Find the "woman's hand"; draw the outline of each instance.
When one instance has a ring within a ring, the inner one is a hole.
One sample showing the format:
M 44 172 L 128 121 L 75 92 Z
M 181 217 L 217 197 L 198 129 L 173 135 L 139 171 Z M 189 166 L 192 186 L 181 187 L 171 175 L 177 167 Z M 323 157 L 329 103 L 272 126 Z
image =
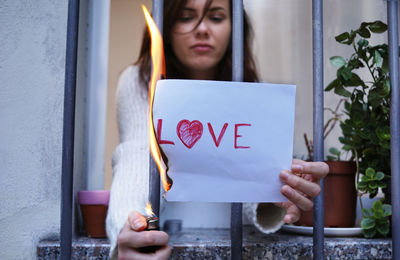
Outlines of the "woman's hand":
M 286 184 L 281 187 L 282 194 L 288 198 L 289 202 L 277 203 L 278 206 L 286 209 L 286 214 L 284 217 L 284 223 L 293 223 L 299 220 L 302 211 L 310 211 L 313 207 L 313 198 L 319 195 L 321 188 L 318 182 L 327 175 L 329 171 L 329 168 L 327 164 L 323 162 L 307 162 L 297 159 L 293 159 L 291 172 L 286 170 L 280 173 L 280 179 Z
M 146 219 L 139 213 L 133 210 L 129 215 L 127 220 L 118 237 L 118 259 L 168 259 L 171 252 L 171 248 L 167 245 L 169 238 L 167 233 L 160 231 L 143 231 L 146 229 L 147 225 Z M 149 246 L 154 246 L 159 247 L 155 252 L 149 253 L 145 253 L 141 252 L 141 248 Z

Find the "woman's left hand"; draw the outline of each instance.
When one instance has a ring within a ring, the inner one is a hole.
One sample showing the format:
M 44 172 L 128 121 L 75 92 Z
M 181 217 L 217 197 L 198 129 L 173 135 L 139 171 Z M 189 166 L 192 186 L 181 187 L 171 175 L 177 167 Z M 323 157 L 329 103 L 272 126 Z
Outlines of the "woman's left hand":
M 293 223 L 299 220 L 302 211 L 310 211 L 313 207 L 313 198 L 319 195 L 321 188 L 318 182 L 327 175 L 329 171 L 329 168 L 327 164 L 323 162 L 307 162 L 297 159 L 293 159 L 291 171 L 285 170 L 280 173 L 280 179 L 284 184 L 281 189 L 283 195 L 288 198 L 288 202 L 277 203 L 277 205 L 287 210 L 284 219 L 284 223 Z

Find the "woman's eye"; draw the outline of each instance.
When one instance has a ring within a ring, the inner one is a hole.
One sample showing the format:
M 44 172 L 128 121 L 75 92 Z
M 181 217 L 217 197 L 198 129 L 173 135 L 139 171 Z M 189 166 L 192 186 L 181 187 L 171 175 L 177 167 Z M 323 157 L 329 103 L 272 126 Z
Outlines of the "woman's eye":
M 224 18 L 220 16 L 212 16 L 211 18 L 210 16 L 210 20 L 214 21 L 212 22 L 218 22 L 216 23 L 221 22 L 222 22 Z
M 194 18 L 193 16 L 185 15 L 181 16 L 180 15 L 179 21 L 182 22 L 189 22 L 193 20 Z

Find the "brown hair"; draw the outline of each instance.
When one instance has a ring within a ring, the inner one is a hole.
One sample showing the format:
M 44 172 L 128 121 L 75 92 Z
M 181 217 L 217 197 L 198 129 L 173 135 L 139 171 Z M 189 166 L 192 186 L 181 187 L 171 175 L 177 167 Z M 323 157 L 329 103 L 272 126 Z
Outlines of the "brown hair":
M 171 79 L 183 79 L 188 78 L 185 68 L 176 57 L 171 46 L 171 31 L 176 21 L 178 20 L 180 12 L 188 0 L 164 0 L 163 36 L 166 68 L 166 78 Z M 258 82 L 258 77 L 256 67 L 250 47 L 252 36 L 252 31 L 246 13 L 244 13 L 244 66 L 243 70 L 245 82 Z M 145 88 L 147 88 L 150 76 L 151 66 L 150 46 L 151 40 L 147 26 L 144 31 L 141 49 L 139 57 L 135 64 L 139 66 L 139 78 Z M 232 80 L 232 40 L 231 40 L 224 56 L 219 63 L 218 66 L 217 78 L 214 79 L 228 81 Z M 212 2 L 212 0 L 207 0 L 203 13 L 203 17 L 199 20 L 198 25 L 201 22 Z M 230 9 L 232 9 L 232 4 L 230 0 Z

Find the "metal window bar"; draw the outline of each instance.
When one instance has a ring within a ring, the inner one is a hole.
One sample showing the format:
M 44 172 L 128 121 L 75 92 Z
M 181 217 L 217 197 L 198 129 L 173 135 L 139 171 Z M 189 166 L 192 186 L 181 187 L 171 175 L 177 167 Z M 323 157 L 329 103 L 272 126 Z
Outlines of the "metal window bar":
M 396 260 L 400 260 L 400 224 L 398 221 L 400 218 L 400 141 L 400 106 L 399 77 L 399 73 L 398 20 L 398 0 L 388 0 L 387 7 L 388 31 L 389 55 L 389 68 L 390 74 L 391 96 L 390 121 L 391 135 L 391 199 L 393 212 L 392 213 L 392 239 L 392 258 Z
M 232 81 L 243 81 L 243 47 L 244 43 L 243 14 L 243 0 L 233 0 L 232 5 Z M 231 224 L 230 228 L 231 242 L 231 260 L 242 260 L 242 203 L 232 203 L 231 208 Z
M 79 18 L 79 0 L 69 0 L 68 9 L 67 42 L 66 46 L 65 81 L 64 104 L 63 133 L 62 169 L 61 184 L 61 208 L 60 237 L 61 259 L 71 259 L 72 235 L 72 228 L 73 188 L 73 172 L 74 138 L 75 116 L 75 103 L 76 83 L 77 61 L 78 32 Z
M 149 199 L 152 205 L 153 212 L 159 217 L 160 203 L 160 176 L 159 171 L 155 162 L 150 153 L 149 156 L 149 160 L 150 164 L 149 165 L 150 169 L 149 174 Z M 163 12 L 164 0 L 152 0 L 152 15 L 155 22 L 162 36 L 163 30 Z
M 314 161 L 324 161 L 324 147 L 323 130 L 324 118 L 323 111 L 324 113 L 323 104 L 324 99 L 323 92 L 323 7 L 322 0 L 313 0 L 312 5 L 313 50 L 313 136 L 314 144 L 313 148 L 314 154 Z M 313 245 L 313 258 L 319 260 L 324 258 L 324 198 L 324 180 L 320 180 L 321 192 L 319 196 L 314 199 L 314 212 Z
M 63 142 L 61 194 L 61 259 L 70 259 L 72 242 L 72 203 L 74 132 L 77 52 L 79 13 L 79 0 L 69 0 L 66 55 L 64 106 L 63 133 Z M 400 218 L 400 159 L 400 121 L 398 116 L 400 112 L 399 74 L 398 45 L 398 0 L 388 0 L 387 8 L 389 33 L 388 32 L 389 48 L 389 57 L 391 92 L 391 179 L 393 212 L 392 219 L 396 220 Z M 313 53 L 314 117 L 314 161 L 323 161 L 323 155 L 323 45 L 322 0 L 313 0 Z M 243 0 L 233 0 L 233 51 L 232 55 L 233 63 L 233 81 L 243 81 Z M 241 203 L 232 203 L 231 233 L 232 245 L 231 251 L 232 259 L 241 259 L 242 242 Z M 323 189 L 320 196 L 315 199 L 314 218 L 314 259 L 323 259 Z M 393 259 L 400 260 L 400 223 L 392 221 L 392 245 Z M 162 31 L 163 7 L 163 0 L 153 0 L 153 14 L 157 25 Z M 159 204 L 159 193 L 160 189 L 159 174 L 151 174 L 154 178 L 151 182 L 151 195 Z M 158 187 L 152 187 L 153 183 L 158 183 Z M 323 188 L 323 181 L 320 186 Z

